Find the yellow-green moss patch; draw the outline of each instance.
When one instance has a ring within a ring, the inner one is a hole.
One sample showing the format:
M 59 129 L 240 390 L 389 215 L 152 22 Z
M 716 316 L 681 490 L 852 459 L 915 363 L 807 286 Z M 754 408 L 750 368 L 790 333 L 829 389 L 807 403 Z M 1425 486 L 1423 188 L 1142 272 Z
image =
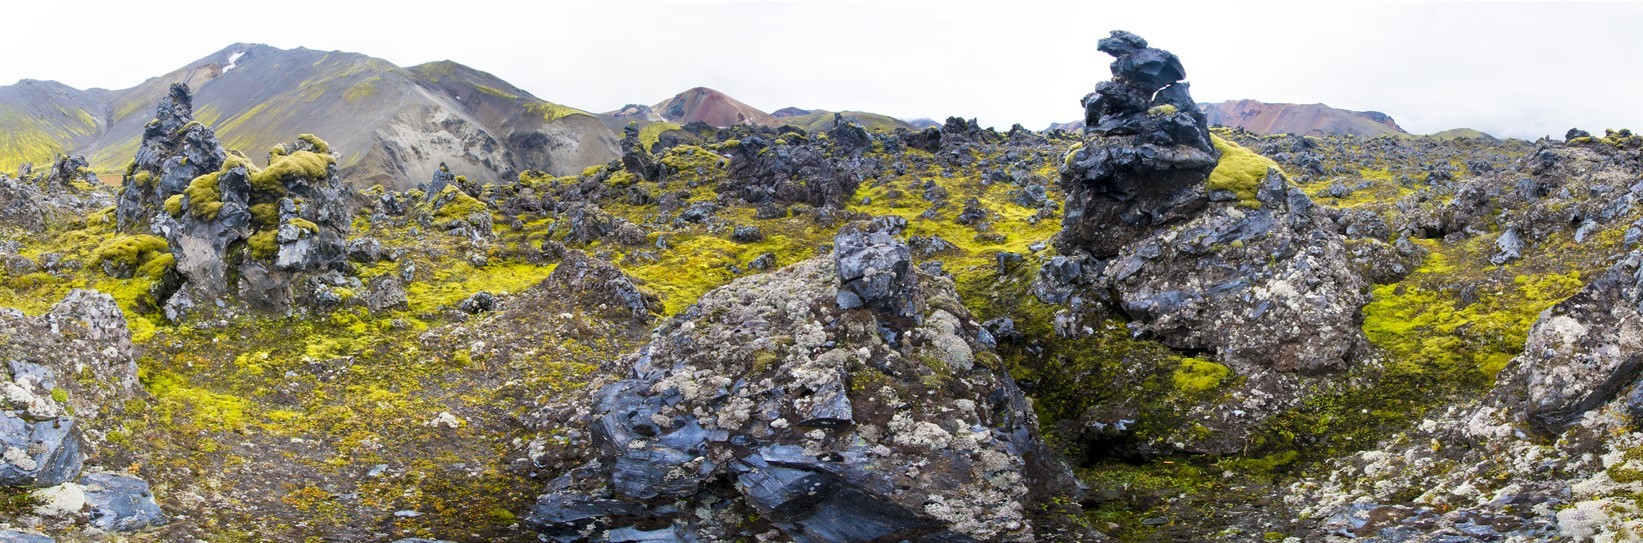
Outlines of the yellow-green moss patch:
M 1218 164 L 1209 177 L 1207 186 L 1211 190 L 1225 190 L 1237 193 L 1241 204 L 1250 207 L 1260 207 L 1255 196 L 1260 183 L 1270 169 L 1279 168 L 1276 162 L 1239 145 L 1225 140 L 1216 135 L 1211 135 L 1212 144 L 1221 154 Z

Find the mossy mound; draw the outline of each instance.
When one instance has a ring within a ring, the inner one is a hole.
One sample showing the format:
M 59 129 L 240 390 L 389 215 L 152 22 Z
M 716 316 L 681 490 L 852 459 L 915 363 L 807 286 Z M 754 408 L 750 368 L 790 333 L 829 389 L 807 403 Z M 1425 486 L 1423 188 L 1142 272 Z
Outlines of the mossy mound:
M 120 235 L 110 238 L 97 248 L 94 253 L 94 264 L 112 266 L 116 269 L 153 272 L 164 273 L 165 262 L 150 266 L 155 260 L 171 258 L 167 241 L 159 236 L 149 235 Z
M 1269 169 L 1280 169 L 1276 162 L 1244 147 L 1212 134 L 1211 139 L 1213 145 L 1221 155 L 1218 163 L 1208 179 L 1207 185 L 1210 190 L 1222 190 L 1234 192 L 1238 195 L 1241 204 L 1247 207 L 1260 207 L 1256 199 L 1256 192 L 1260 182 L 1266 175 Z

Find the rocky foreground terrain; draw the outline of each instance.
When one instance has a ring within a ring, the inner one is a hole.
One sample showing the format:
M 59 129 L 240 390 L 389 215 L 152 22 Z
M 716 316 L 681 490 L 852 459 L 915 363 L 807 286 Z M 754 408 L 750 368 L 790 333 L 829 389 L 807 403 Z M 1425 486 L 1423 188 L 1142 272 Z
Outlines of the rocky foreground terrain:
M 1261 135 L 1212 127 L 1191 95 L 1181 60 L 1129 33 L 1101 40 L 1112 75 L 1082 100 L 1084 131 L 987 130 L 959 117 L 925 130 L 863 126 L 842 115 L 784 110 L 807 127 L 691 124 L 656 132 L 629 125 L 611 162 L 562 176 L 530 169 L 504 180 L 447 163 L 405 191 L 346 179 L 333 145 L 313 134 L 290 134 L 271 149 L 233 149 L 197 113 L 187 84 L 164 90 L 117 186 L 102 182 L 79 156 L 0 175 L 0 331 L 0 541 L 679 541 L 1630 541 L 1643 532 L 1643 207 L 1643 138 L 1622 130 L 1533 142 L 1462 138 Z M 658 116 L 639 105 L 612 115 Z

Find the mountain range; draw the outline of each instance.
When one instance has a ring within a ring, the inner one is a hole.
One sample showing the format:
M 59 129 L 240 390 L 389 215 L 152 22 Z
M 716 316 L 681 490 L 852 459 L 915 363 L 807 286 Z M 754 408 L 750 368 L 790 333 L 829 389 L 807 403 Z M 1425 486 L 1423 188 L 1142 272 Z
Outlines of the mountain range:
M 1199 104 L 1210 125 L 1237 128 L 1264 135 L 1291 134 L 1314 136 L 1412 136 L 1389 115 L 1376 111 L 1356 111 L 1337 108 L 1322 104 L 1271 103 L 1245 99 Z M 1428 135 L 1441 140 L 1467 138 L 1493 140 L 1493 136 L 1477 130 L 1466 128 L 1459 128 Z M 1053 124 L 1046 129 L 1077 130 L 1083 128 L 1080 121 Z
M 622 128 L 637 122 L 649 142 L 665 131 L 696 121 L 719 127 L 741 124 L 772 126 L 792 124 L 808 129 L 830 125 L 834 112 L 784 107 L 779 115 L 762 111 L 712 89 L 696 87 L 651 106 L 631 105 L 615 112 L 595 113 L 544 100 L 489 73 L 447 60 L 405 67 L 359 53 L 278 48 L 256 44 L 235 44 L 173 71 L 124 90 L 81 90 L 53 81 L 26 80 L 0 88 L 0 171 L 16 171 L 23 163 L 47 164 L 58 154 L 84 155 L 97 173 L 121 173 L 135 152 L 152 107 L 173 83 L 183 82 L 195 90 L 197 120 L 214 128 L 225 145 L 255 158 L 296 133 L 314 133 L 330 142 L 340 155 L 339 167 L 351 184 L 404 189 L 430 179 L 441 164 L 484 183 L 510 179 L 526 169 L 564 176 L 618 158 Z M 915 128 L 913 124 L 874 113 L 842 112 L 871 129 Z

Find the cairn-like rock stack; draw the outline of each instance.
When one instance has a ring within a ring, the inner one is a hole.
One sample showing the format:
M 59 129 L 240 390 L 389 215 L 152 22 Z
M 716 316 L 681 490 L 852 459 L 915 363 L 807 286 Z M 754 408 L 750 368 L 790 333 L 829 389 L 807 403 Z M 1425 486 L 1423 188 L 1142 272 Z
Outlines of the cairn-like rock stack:
M 1204 184 L 1220 156 L 1211 142 L 1206 120 L 1191 98 L 1179 58 L 1167 51 L 1149 47 L 1146 41 L 1129 32 L 1117 31 L 1099 42 L 1099 49 L 1118 58 L 1110 65 L 1114 79 L 1097 84 L 1095 91 L 1084 98 L 1086 141 L 1067 156 L 1061 179 L 1067 192 L 1066 213 L 1060 243 L 1067 248 L 1077 248 L 1101 259 L 1116 254 L 1123 246 L 1165 224 L 1182 220 L 1203 208 L 1209 198 Z

